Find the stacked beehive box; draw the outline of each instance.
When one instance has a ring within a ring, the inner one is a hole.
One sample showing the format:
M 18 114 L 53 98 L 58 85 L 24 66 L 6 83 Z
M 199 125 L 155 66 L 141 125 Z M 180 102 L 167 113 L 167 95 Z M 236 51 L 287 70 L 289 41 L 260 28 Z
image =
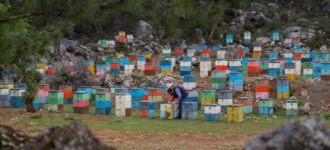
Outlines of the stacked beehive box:
M 326 62 L 328 63 L 323 62 L 325 63 L 322 63 L 321 72 L 321 79 L 324 80 L 330 80 L 330 63 Z
M 310 53 L 302 53 L 301 56 L 301 61 L 302 63 L 311 62 L 310 55 Z
M 243 91 L 244 80 L 243 79 L 243 74 L 241 73 L 235 72 L 233 72 L 229 74 L 229 84 L 230 88 L 229 86 L 230 91 Z
M 159 102 L 163 101 L 164 97 L 163 92 L 162 94 L 162 89 L 158 88 L 149 88 L 148 91 L 147 97 L 148 97 L 147 101 L 154 102 Z
M 201 60 L 200 63 L 200 77 L 208 77 L 210 73 L 211 69 L 212 71 L 212 66 L 211 61 L 207 60 Z
M 261 59 L 260 62 L 260 75 L 267 75 L 268 73 L 268 61 L 269 63 L 268 59 Z
M 264 116 L 268 116 L 273 114 L 273 101 L 269 99 L 262 99 L 258 101 L 258 110 L 259 114 Z
M 204 120 L 207 121 L 219 121 L 221 112 L 221 106 L 218 104 L 206 104 L 208 105 L 204 105 Z
M 25 99 L 23 95 L 23 93 L 26 91 L 23 89 L 14 88 L 10 90 L 10 107 L 13 108 L 23 108 L 25 105 Z
M 153 57 L 152 60 L 152 65 L 155 66 L 155 70 L 158 71 L 160 71 L 161 59 L 160 57 Z
M 293 99 L 289 99 L 291 100 L 287 100 L 285 101 L 286 115 L 289 116 L 297 116 L 298 112 L 298 104 L 297 100 Z
M 218 93 L 218 104 L 222 105 L 221 106 L 221 111 L 225 113 L 227 112 L 227 107 L 233 104 L 233 93 L 228 91 L 222 91 Z
M 218 51 L 217 52 L 217 59 L 225 59 L 226 55 L 226 51 L 224 50 L 220 50 Z
M 171 48 L 163 48 L 162 51 L 162 55 L 166 57 L 171 57 L 172 53 L 171 55 Z
M 248 76 L 249 74 L 249 68 L 250 68 L 250 72 L 252 72 L 251 69 L 252 71 L 251 66 L 249 67 L 249 58 L 245 58 L 247 57 L 241 59 L 242 68 L 242 71 L 241 71 L 244 76 Z
M 244 114 L 252 113 L 253 111 L 253 97 L 241 97 L 237 98 L 234 102 L 235 104 L 239 104 L 242 105 L 244 110 L 243 109 Z
M 172 73 L 172 64 L 171 60 L 162 60 L 160 65 L 162 66 L 160 66 L 161 74 L 166 75 L 168 75 Z
M 239 58 L 244 58 L 246 55 L 245 51 L 242 49 L 237 49 L 236 52 L 236 56 Z
M 289 82 L 288 78 L 284 77 L 279 77 L 281 78 L 277 79 L 277 98 L 280 99 L 285 99 L 289 98 Z
M 196 49 L 194 48 L 191 48 L 187 49 L 187 56 L 190 57 L 194 57 L 196 52 Z
M 3 108 L 10 107 L 10 91 L 9 93 L 10 89 L 8 88 L 0 88 L 0 108 Z
M 144 67 L 146 63 L 146 57 L 144 56 L 138 56 L 137 61 L 137 69 L 143 71 L 144 71 Z
M 152 65 L 148 64 L 147 63 L 144 67 L 144 75 L 147 76 L 154 76 L 156 73 L 156 67 Z
M 72 95 L 73 91 L 72 86 L 62 86 L 58 89 L 61 90 L 62 90 L 64 94 L 64 104 L 72 104 L 72 100 L 73 94 Z
M 106 115 L 111 114 L 111 108 L 112 106 L 111 97 L 110 93 L 96 93 L 96 102 L 95 107 L 96 111 L 95 109 L 96 114 L 102 115 Z
M 307 63 L 307 62 L 303 64 L 303 77 L 304 79 L 313 78 L 313 67 L 312 63 Z
M 218 71 L 227 71 L 228 69 L 228 61 L 226 60 L 216 60 L 215 63 L 215 70 Z
M 281 68 L 280 62 L 269 62 L 268 65 L 268 75 L 274 77 L 275 77 L 280 74 L 280 66 Z
M 120 58 L 119 57 L 120 71 L 125 71 L 125 65 L 129 63 L 129 58 L 125 56 Z
M 120 64 L 118 63 L 111 63 L 110 66 L 110 74 L 119 74 L 120 72 Z
M 106 65 L 104 64 L 96 64 L 96 75 L 99 76 L 105 76 L 106 74 Z
M 203 110 L 203 106 L 207 104 L 215 104 L 216 102 L 216 94 L 215 90 L 204 90 L 200 91 L 200 102 L 202 106 L 201 107 Z
M 199 91 L 197 90 L 187 90 L 188 94 L 189 93 L 187 98 L 184 100 L 187 102 L 197 102 L 198 104 L 199 100 Z
M 204 49 L 203 48 L 202 53 L 201 59 L 204 60 L 210 60 L 211 56 L 211 50 L 209 49 Z
M 124 73 L 125 75 L 129 75 L 133 73 L 133 71 L 135 68 L 135 64 L 133 63 L 128 63 L 124 65 Z
M 321 61 L 317 60 L 315 60 L 312 62 L 313 68 L 313 78 L 316 78 L 321 77 L 321 71 L 322 65 Z
M 182 119 L 185 120 L 193 120 L 197 119 L 198 109 L 198 103 L 196 102 L 183 102 L 182 105 Z
M 91 97 L 91 94 L 85 91 L 77 91 L 73 93 L 73 111 L 74 113 L 83 114 L 88 113 L 89 109 L 89 101 Z
M 33 106 L 35 110 L 38 110 L 43 109 L 45 104 L 46 104 L 46 94 L 44 90 L 38 90 L 33 102 Z
M 289 80 L 293 81 L 294 79 L 295 81 L 295 63 L 285 63 L 285 67 L 284 65 L 285 71 L 284 69 L 285 73 L 285 76 L 287 76 Z
M 55 111 L 59 112 L 63 110 L 64 106 L 64 95 L 63 91 L 56 90 L 52 90 L 48 92 L 47 105 L 48 103 L 48 111 Z
M 248 75 L 251 77 L 255 77 L 259 75 L 260 73 L 260 68 L 259 70 L 260 66 L 259 68 L 260 64 L 260 61 L 258 60 L 249 60 L 248 65 Z
M 141 101 L 139 105 L 140 105 L 139 110 L 139 116 L 143 118 L 155 118 L 155 104 L 154 102 L 146 101 Z
M 146 90 L 148 89 L 140 88 L 131 88 L 130 92 L 132 97 L 132 108 L 139 108 L 139 106 L 140 102 L 144 100 L 144 95 L 146 95 L 148 91 Z
M 269 60 L 274 61 L 274 60 L 278 60 L 278 52 L 276 51 L 270 51 L 269 50 L 268 55 Z
M 192 62 L 188 60 L 181 60 L 180 63 L 180 75 L 183 76 L 187 75 L 191 75 L 192 66 Z
M 285 60 L 286 63 L 292 63 L 293 61 L 293 54 L 290 52 L 287 52 L 283 53 Z
M 269 97 L 269 81 L 265 79 L 258 79 L 260 80 L 256 80 L 255 83 L 255 95 L 256 99 L 268 99 Z
M 258 45 L 255 45 L 253 48 L 252 56 L 254 60 L 260 60 L 261 59 L 262 51 L 262 47 Z
M 183 82 L 183 87 L 186 89 L 194 89 L 196 86 L 196 80 L 197 80 L 195 75 L 185 75 L 184 77 L 183 75 L 184 84 Z
M 224 71 L 213 71 L 211 76 L 211 80 L 212 88 L 218 90 L 225 90 L 226 88 L 226 72 Z
M 115 99 L 115 114 L 118 118 L 119 117 L 131 116 L 131 95 L 128 93 L 118 93 L 120 94 L 116 94 Z
M 229 70 L 232 72 L 239 72 L 241 68 L 242 64 L 241 65 L 241 61 L 237 60 L 233 60 L 229 61 Z

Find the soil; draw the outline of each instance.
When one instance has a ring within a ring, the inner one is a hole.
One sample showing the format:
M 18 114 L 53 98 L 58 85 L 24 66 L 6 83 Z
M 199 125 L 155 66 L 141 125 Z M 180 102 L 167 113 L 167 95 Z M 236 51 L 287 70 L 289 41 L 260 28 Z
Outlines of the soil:
M 100 130 L 92 130 L 92 133 L 97 137 L 103 142 L 116 147 L 120 149 L 152 149 L 156 150 L 169 149 L 190 150 L 199 149 L 206 149 L 210 150 L 215 149 L 242 149 L 245 143 L 252 139 L 252 136 L 237 135 L 227 136 L 218 135 L 198 134 L 194 134 L 186 133 L 178 135 L 171 134 L 165 133 L 152 133 L 138 132 L 126 131 Z

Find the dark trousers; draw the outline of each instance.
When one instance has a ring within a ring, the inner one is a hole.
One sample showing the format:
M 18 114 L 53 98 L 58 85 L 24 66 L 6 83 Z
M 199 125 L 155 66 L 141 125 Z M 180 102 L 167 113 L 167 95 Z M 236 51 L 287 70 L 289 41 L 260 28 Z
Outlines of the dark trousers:
M 178 116 L 177 116 L 180 120 L 182 116 L 182 104 L 185 100 L 185 98 L 182 98 L 178 101 L 179 103 L 178 109 L 179 113 L 178 111 Z

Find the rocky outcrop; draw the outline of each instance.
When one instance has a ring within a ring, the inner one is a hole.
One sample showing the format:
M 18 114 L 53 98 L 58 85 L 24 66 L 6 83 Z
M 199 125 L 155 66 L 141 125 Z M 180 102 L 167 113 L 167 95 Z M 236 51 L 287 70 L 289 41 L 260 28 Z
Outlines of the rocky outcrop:
M 323 0 L 322 5 L 322 10 L 326 12 L 330 12 L 330 0 Z
M 325 123 L 314 117 L 310 117 L 305 119 L 288 124 L 284 125 L 273 131 L 269 133 L 265 133 L 258 136 L 247 144 L 244 149 L 247 150 L 291 150 L 295 149 L 296 150 L 300 149 L 319 150 L 325 150 L 330 149 L 330 129 L 326 127 Z
M 148 38 L 146 39 L 152 38 L 153 34 L 153 27 L 148 23 L 146 21 L 140 20 L 135 26 L 134 32 L 134 36 L 140 38 L 144 39 Z
M 115 150 L 115 148 L 106 145 L 101 143 L 98 139 L 93 136 L 91 132 L 86 128 L 88 127 L 76 122 L 69 125 L 61 127 L 52 127 L 42 132 L 35 137 L 30 137 L 20 132 L 14 130 L 8 127 L 0 126 L 0 149 L 9 150 L 15 149 L 26 150 L 42 150 L 46 149 L 51 150 Z

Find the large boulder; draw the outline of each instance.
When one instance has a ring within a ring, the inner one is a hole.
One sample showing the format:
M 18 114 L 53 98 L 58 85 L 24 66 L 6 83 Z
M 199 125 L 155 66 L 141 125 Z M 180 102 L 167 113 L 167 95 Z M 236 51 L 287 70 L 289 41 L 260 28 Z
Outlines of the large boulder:
M 23 148 L 25 144 L 29 142 L 31 138 L 27 136 L 22 132 L 18 131 L 16 131 L 10 127 L 0 125 L 0 149 L 5 150 L 12 150 L 21 149 Z
M 134 32 L 134 36 L 140 38 L 144 39 L 147 38 L 151 38 L 153 35 L 153 27 L 148 23 L 142 20 L 140 20 L 135 26 Z
M 45 130 L 35 137 L 30 137 L 21 132 L 13 130 L 10 127 L 0 126 L 0 149 L 9 150 L 42 150 L 46 149 L 53 150 L 115 150 L 115 148 L 107 146 L 108 145 L 103 144 L 96 138 L 93 135 L 88 129 L 87 127 L 79 123 L 76 122 L 69 125 L 61 127 L 52 127 Z
M 258 37 L 257 39 L 256 37 L 256 42 L 263 46 L 265 46 L 269 45 L 269 44 L 271 41 L 271 39 L 267 37 Z
M 326 150 L 330 149 L 330 129 L 326 127 L 325 123 L 319 119 L 315 117 L 310 117 L 305 119 L 288 124 L 283 125 L 274 131 L 267 133 L 262 134 L 258 136 L 247 144 L 245 146 L 244 150 L 299 150 L 305 149 L 314 150 Z
M 322 5 L 322 10 L 326 12 L 330 12 L 330 0 L 323 0 Z

